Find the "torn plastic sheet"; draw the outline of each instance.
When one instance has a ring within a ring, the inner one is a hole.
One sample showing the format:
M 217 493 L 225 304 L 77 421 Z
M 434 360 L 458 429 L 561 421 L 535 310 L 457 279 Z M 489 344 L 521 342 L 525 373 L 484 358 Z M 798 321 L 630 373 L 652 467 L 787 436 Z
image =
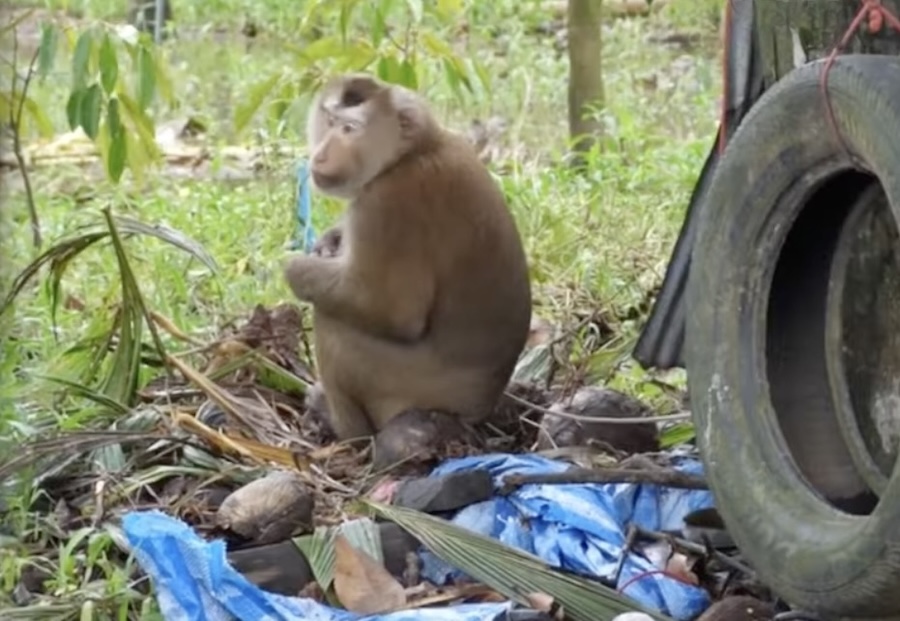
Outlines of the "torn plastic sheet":
M 550 565 L 583 574 L 609 578 L 613 576 L 624 549 L 629 523 L 650 530 L 681 530 L 684 516 L 692 511 L 713 506 L 712 493 L 706 490 L 685 490 L 646 484 L 528 484 L 507 495 L 471 505 L 460 510 L 451 522 L 537 555 Z M 626 595 L 649 609 L 658 611 L 680 621 L 694 618 L 711 604 L 707 591 L 659 573 L 659 568 L 638 553 L 628 554 L 615 585 Z M 470 457 L 448 461 L 434 470 L 433 475 L 484 468 L 493 476 L 495 488 L 500 488 L 504 476 L 512 474 L 542 474 L 566 471 L 570 464 L 534 455 L 493 455 Z M 445 584 L 449 577 L 463 575 L 427 551 L 423 551 L 423 577 L 437 584 Z M 675 468 L 686 473 L 702 474 L 701 461 L 685 456 L 675 456 Z
M 267 592 L 253 584 L 227 563 L 225 543 L 220 540 L 205 542 L 184 522 L 157 511 L 127 513 L 123 519 L 123 527 L 128 541 L 139 564 L 152 580 L 163 617 L 171 621 L 360 621 L 504 621 L 511 603 L 468 604 L 444 608 L 414 609 L 379 615 L 361 615 L 321 604 L 310 598 L 293 597 Z
M 625 483 L 621 484 L 566 484 L 526 485 L 508 495 L 471 505 L 458 512 L 450 521 L 540 556 L 550 565 L 596 576 L 611 577 L 622 553 L 629 522 L 651 530 L 680 530 L 684 514 L 713 505 L 709 491 L 683 490 Z M 224 541 L 205 542 L 185 523 L 157 511 L 132 512 L 123 517 L 124 532 L 138 562 L 152 580 L 165 619 L 275 621 L 501 621 L 506 619 L 512 603 L 467 604 L 440 608 L 406 610 L 388 614 L 364 616 L 323 605 L 311 599 L 270 593 L 256 586 L 227 563 Z M 692 619 L 710 604 L 706 591 L 657 573 L 653 563 L 638 554 L 628 554 L 616 586 L 627 585 L 623 593 L 646 607 L 682 620 Z M 562 472 L 570 465 L 534 455 L 490 455 L 450 460 L 434 470 L 433 475 L 479 468 L 489 470 L 497 487 L 505 475 Z M 439 585 L 459 573 L 423 549 L 423 577 Z M 677 467 L 685 472 L 698 473 L 703 469 L 697 460 L 683 457 Z

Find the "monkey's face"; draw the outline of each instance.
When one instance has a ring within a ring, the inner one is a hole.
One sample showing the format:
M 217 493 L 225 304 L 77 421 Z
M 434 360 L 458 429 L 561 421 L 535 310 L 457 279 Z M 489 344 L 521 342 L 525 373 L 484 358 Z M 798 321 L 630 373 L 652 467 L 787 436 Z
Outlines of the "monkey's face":
M 345 84 L 343 89 L 330 92 L 326 90 L 315 105 L 308 126 L 308 141 L 312 151 L 311 175 L 314 186 L 323 193 L 347 199 L 357 196 L 364 187 L 401 155 L 404 147 L 404 138 L 397 115 L 386 109 L 378 94 L 387 91 L 379 90 L 367 92 L 364 96 L 350 97 Z

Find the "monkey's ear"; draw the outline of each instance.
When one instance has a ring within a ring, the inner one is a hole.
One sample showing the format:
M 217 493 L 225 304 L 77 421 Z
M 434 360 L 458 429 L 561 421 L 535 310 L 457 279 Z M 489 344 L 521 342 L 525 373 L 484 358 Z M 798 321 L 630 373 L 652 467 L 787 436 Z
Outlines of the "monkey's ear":
M 427 111 L 425 105 L 415 93 L 402 88 L 392 88 L 391 93 L 391 103 L 397 114 L 402 137 L 408 139 L 415 137 L 427 123 Z

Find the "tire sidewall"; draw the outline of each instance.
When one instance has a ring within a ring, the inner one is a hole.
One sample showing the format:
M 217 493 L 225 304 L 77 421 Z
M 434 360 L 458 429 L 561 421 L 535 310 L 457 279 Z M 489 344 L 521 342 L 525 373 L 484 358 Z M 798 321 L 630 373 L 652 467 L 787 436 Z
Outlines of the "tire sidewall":
M 894 476 L 872 516 L 854 517 L 836 511 L 810 491 L 788 457 L 784 440 L 779 435 L 765 374 L 765 310 L 777 253 L 798 213 L 800 200 L 827 172 L 850 167 L 831 129 L 819 87 L 822 61 L 800 67 L 781 79 L 756 103 L 735 134 L 712 179 L 695 241 L 687 290 L 686 357 L 697 435 L 717 504 L 737 544 L 775 590 L 787 599 L 845 614 L 877 614 L 876 594 L 900 602 L 895 579 L 900 563 L 900 488 Z M 900 102 L 900 74 L 900 61 L 892 57 L 842 57 L 832 67 L 829 78 L 832 107 L 844 141 L 859 164 L 879 178 L 897 217 L 900 181 L 894 168 L 900 166 Z M 871 75 L 880 75 L 885 84 L 876 84 Z

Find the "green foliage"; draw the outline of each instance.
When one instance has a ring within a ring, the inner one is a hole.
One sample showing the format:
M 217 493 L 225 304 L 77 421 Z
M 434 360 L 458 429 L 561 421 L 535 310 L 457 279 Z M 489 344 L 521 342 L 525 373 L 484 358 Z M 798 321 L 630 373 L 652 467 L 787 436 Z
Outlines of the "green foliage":
M 98 22 L 81 31 L 72 45 L 71 87 L 66 106 L 69 129 L 81 128 L 98 147 L 110 180 L 117 183 L 127 167 L 138 176 L 142 175 L 144 167 L 159 156 L 154 136 L 154 122 L 148 110 L 158 94 L 167 102 L 173 102 L 173 92 L 163 65 L 154 54 L 151 39 L 128 27 L 113 28 Z M 49 66 L 55 52 L 56 36 L 46 33 L 42 39 L 39 57 Z M 52 32 L 52 28 L 45 25 L 45 33 Z
M 278 120 L 321 85 L 330 74 L 355 71 L 371 71 L 383 80 L 416 89 L 425 84 L 433 84 L 440 75 L 459 101 L 475 91 L 474 82 L 480 80 L 483 87 L 490 89 L 490 83 L 483 68 L 475 58 L 465 58 L 446 41 L 450 29 L 465 17 L 465 9 L 462 0 L 441 0 L 435 3 L 418 0 L 380 0 L 373 2 L 358 0 L 311 0 L 300 13 L 297 37 L 301 43 L 288 45 L 292 58 L 285 67 L 259 80 L 249 88 L 247 99 L 235 111 L 234 122 L 238 131 L 242 131 L 264 104 L 268 103 L 272 118 Z M 330 24 L 337 24 L 337 28 L 325 29 Z
M 103 223 L 85 227 L 54 245 L 25 267 L 13 281 L 9 291 L 0 306 L 0 316 L 11 309 L 14 302 L 34 277 L 46 266 L 50 275 L 46 283 L 49 291 L 51 315 L 55 317 L 60 299 L 61 282 L 67 269 L 75 258 L 98 243 L 109 239 L 114 251 L 121 290 L 121 299 L 109 325 L 100 328 L 99 335 L 90 334 L 72 349 L 89 360 L 80 379 L 83 385 L 61 378 L 53 378 L 56 382 L 101 405 L 112 414 L 120 415 L 133 405 L 138 384 L 143 352 L 143 330 L 148 327 L 159 359 L 165 359 L 165 351 L 139 287 L 123 244 L 123 234 L 152 236 L 178 248 L 204 263 L 211 271 L 216 269 L 215 261 L 200 246 L 177 231 L 161 226 L 151 226 L 129 217 L 113 217 L 109 208 L 103 210 Z

